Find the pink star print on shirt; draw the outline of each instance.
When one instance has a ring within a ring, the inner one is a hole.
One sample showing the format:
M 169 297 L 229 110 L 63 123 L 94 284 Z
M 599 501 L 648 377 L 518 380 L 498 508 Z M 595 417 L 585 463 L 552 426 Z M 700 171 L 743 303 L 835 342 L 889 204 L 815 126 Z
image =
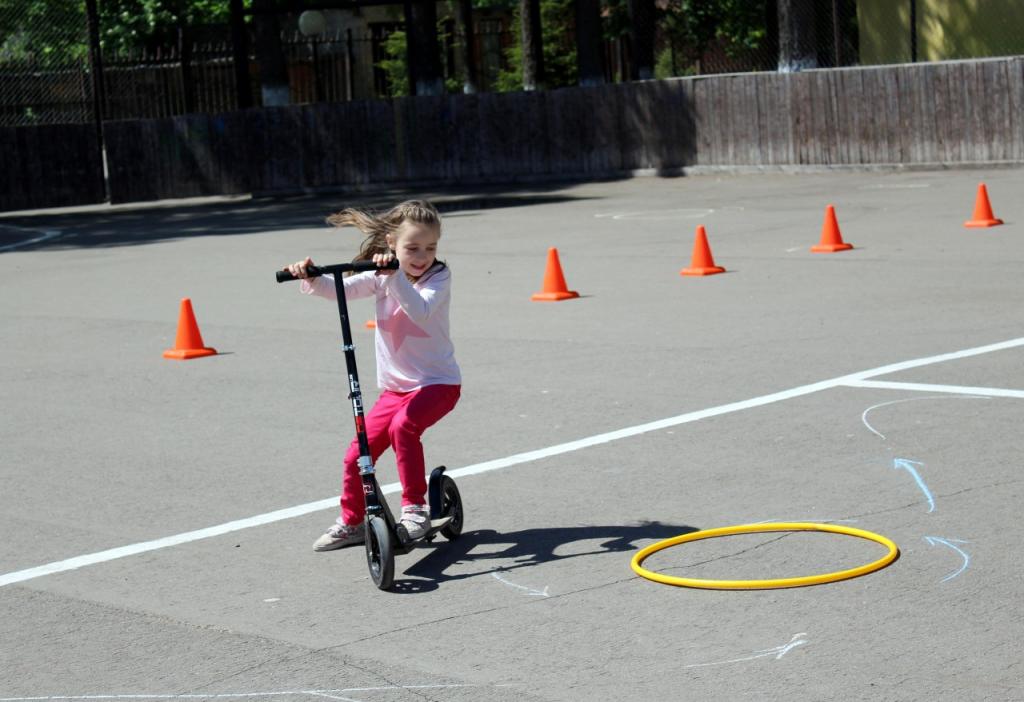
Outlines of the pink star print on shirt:
M 391 336 L 393 343 L 394 350 L 398 352 L 407 337 L 429 338 L 429 334 L 410 320 L 408 316 L 399 306 L 389 318 L 378 321 L 378 330 Z
M 373 270 L 344 278 L 344 288 L 349 299 L 375 297 L 375 314 L 378 326 L 374 344 L 376 352 L 378 387 L 396 392 L 411 392 L 427 385 L 461 385 L 461 373 L 455 360 L 453 347 L 449 335 L 449 309 L 451 273 L 445 266 L 437 266 L 429 276 L 424 276 L 414 284 L 402 275 L 378 276 Z M 324 276 L 302 281 L 299 289 L 305 294 L 336 300 L 335 282 L 331 277 Z

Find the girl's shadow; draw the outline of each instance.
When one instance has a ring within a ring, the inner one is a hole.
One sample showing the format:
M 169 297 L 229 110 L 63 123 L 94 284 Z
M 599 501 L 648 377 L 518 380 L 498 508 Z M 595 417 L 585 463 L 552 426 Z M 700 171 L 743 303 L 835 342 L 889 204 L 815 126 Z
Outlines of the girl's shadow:
M 616 525 L 555 528 L 537 528 L 505 533 L 488 529 L 464 532 L 454 541 L 448 542 L 441 536 L 431 545 L 429 554 L 405 570 L 404 574 L 418 579 L 395 579 L 394 591 L 400 593 L 422 592 L 436 589 L 441 582 L 460 580 L 499 571 L 505 572 L 549 562 L 584 556 L 634 551 L 639 549 L 638 541 L 657 541 L 696 531 L 695 527 L 684 525 L 667 525 L 655 521 L 629 526 Z M 446 572 L 449 567 L 459 564 L 486 563 L 494 560 L 494 569 L 481 572 L 450 574 Z M 559 555 L 556 550 L 572 543 L 598 541 L 594 548 Z

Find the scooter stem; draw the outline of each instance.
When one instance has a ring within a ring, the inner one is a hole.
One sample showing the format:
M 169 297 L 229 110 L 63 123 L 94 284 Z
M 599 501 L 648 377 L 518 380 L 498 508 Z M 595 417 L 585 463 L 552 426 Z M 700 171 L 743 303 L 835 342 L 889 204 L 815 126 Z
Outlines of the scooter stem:
M 358 466 L 363 485 L 367 516 L 380 516 L 388 512 L 375 477 L 375 471 L 366 431 L 364 409 L 349 318 L 343 277 L 339 274 L 335 274 L 334 280 L 343 341 L 343 347 L 348 377 L 349 397 L 351 401 L 357 440 L 359 448 Z

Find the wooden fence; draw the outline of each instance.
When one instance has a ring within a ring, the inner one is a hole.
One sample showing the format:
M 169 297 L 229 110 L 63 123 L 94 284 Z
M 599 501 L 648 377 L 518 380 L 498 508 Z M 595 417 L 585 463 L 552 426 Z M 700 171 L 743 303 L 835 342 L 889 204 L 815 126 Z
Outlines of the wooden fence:
M 219 115 L 111 122 L 105 127 L 111 199 L 115 202 L 246 192 L 268 193 L 399 184 L 466 184 L 543 179 L 596 178 L 644 170 L 672 174 L 691 167 L 855 166 L 1010 162 L 1024 164 L 1024 58 L 812 71 L 791 74 L 759 73 L 641 82 L 551 91 L 408 98 L 261 109 Z
M 92 204 L 103 201 L 105 196 L 102 160 L 95 125 L 68 124 L 32 127 L 0 127 L 0 211 Z

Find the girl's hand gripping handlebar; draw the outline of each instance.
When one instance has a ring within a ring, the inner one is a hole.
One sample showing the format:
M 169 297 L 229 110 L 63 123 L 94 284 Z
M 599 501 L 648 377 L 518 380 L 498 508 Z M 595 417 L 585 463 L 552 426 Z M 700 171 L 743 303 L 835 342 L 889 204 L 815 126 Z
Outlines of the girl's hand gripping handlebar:
M 348 272 L 361 272 L 375 270 L 397 270 L 399 265 L 397 259 L 393 259 L 384 266 L 378 266 L 373 260 L 363 260 L 342 264 L 335 264 L 323 266 L 308 265 L 306 269 L 308 279 L 328 274 L 338 274 Z M 277 270 L 275 279 L 280 283 L 300 279 L 286 270 Z

